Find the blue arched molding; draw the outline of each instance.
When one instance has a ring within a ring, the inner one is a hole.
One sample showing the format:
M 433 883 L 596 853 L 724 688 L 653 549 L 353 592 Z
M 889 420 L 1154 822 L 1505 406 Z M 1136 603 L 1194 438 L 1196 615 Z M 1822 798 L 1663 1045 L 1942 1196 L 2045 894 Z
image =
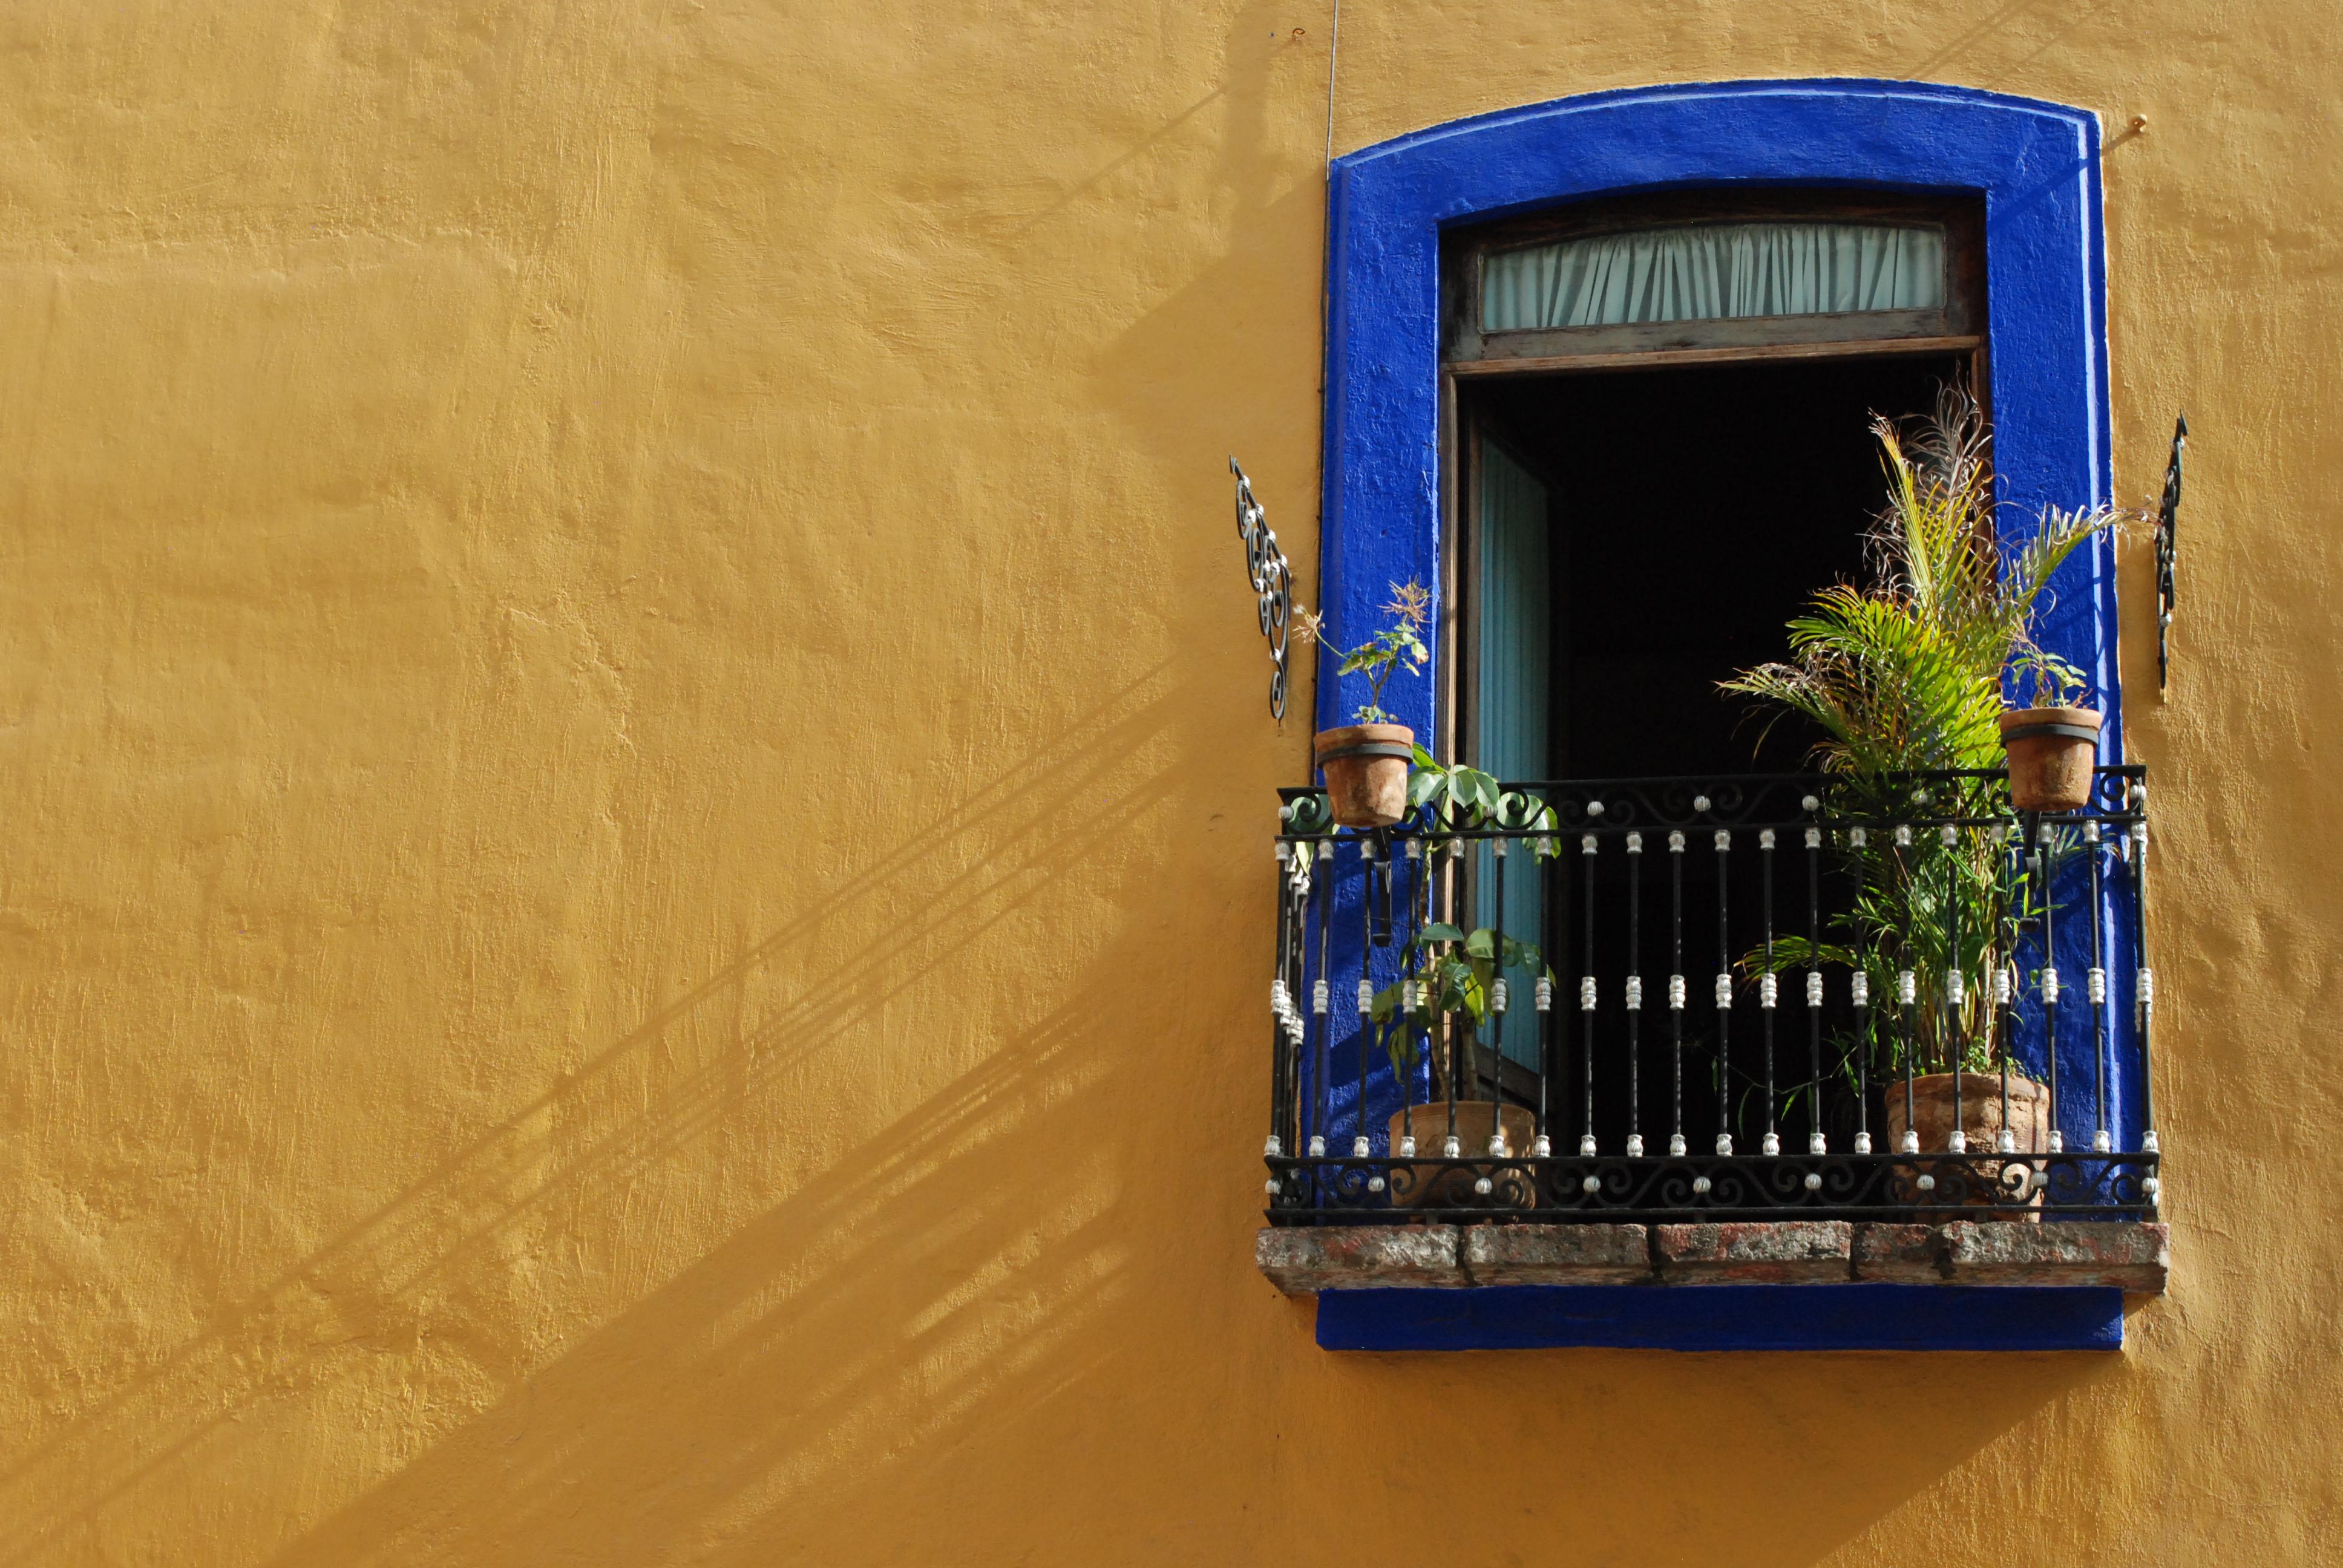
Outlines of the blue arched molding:
M 2112 494 L 2098 126 L 2093 114 L 2066 106 L 1950 86 L 1867 80 L 1821 79 L 1682 85 L 1587 95 L 1454 122 L 1363 149 L 1336 160 L 1331 171 L 1321 598 L 1337 632 L 1355 642 L 1378 620 L 1391 582 L 1441 583 L 1438 251 L 1443 228 L 1590 197 L 1666 187 L 1805 185 L 1981 193 L 1986 215 L 1990 392 L 2006 540 L 2049 506 L 2072 508 L 2104 503 Z M 2113 545 L 2102 539 L 2063 568 L 2042 634 L 2046 645 L 2090 673 L 2107 715 L 2102 759 L 2122 757 Z M 2128 1019 L 2110 1019 L 2112 1117 L 2119 1147 L 2135 1148 L 2142 1121 Z M 2062 1126 L 2088 1127 L 2093 1114 L 2091 1041 L 2076 1037 L 2060 1048 Z M 1384 704 L 1423 735 L 1433 734 L 1437 672 L 1393 682 Z M 1316 687 L 1320 726 L 1345 723 L 1360 695 L 1342 690 L 1322 652 Z M 2059 965 L 2074 973 L 2090 965 L 2087 921 L 2062 928 Z M 2130 964 L 2127 928 L 2102 920 L 2109 968 Z M 1370 1130 L 1397 1101 L 1385 1069 L 1367 1095 Z M 1336 1089 L 1351 1129 L 1358 1126 L 1356 1098 Z
M 1443 125 L 1343 156 L 1331 170 L 1322 596 L 1338 630 L 1354 639 L 1376 621 L 1388 582 L 1440 580 L 1439 241 L 1443 228 L 1588 197 L 1674 186 L 1815 185 L 1981 193 L 1985 200 L 1992 407 L 1996 422 L 1996 465 L 2014 523 L 2049 505 L 2084 508 L 2109 498 L 2110 478 L 2098 122 L 2083 109 L 1962 88 L 1883 81 L 1831 79 L 1684 85 L 1586 95 Z M 2109 711 L 2107 760 L 2120 756 L 2112 546 L 2069 564 L 2045 640 L 2090 673 Z M 1387 708 L 1428 735 L 1437 680 L 1395 682 Z M 1321 727 L 1347 722 L 1348 699 L 1322 661 L 1317 689 Z

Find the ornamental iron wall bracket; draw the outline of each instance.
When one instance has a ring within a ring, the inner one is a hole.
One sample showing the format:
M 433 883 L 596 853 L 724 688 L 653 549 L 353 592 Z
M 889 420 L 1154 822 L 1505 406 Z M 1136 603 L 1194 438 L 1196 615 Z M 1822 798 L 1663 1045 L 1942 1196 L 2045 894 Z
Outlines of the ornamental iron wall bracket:
M 1232 455 L 1228 465 L 1235 478 L 1237 531 L 1245 547 L 1250 584 L 1257 597 L 1259 628 L 1270 643 L 1273 671 L 1271 682 L 1270 708 L 1274 719 L 1283 720 L 1287 699 L 1289 628 L 1292 617 L 1292 571 L 1272 531 L 1266 525 L 1264 510 L 1254 498 L 1249 479 Z
M 2177 421 L 2157 520 L 2155 536 L 2157 571 L 2158 676 L 2160 696 L 2166 688 L 2168 672 L 2168 634 L 2173 621 L 2176 598 L 2176 523 L 2182 490 L 2183 457 L 2187 432 L 2184 413 Z

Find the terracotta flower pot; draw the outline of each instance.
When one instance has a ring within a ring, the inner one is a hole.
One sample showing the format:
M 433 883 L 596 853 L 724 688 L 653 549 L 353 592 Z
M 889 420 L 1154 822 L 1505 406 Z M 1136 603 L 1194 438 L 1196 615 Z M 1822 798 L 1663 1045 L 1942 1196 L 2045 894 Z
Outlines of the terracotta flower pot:
M 1964 1131 L 1967 1154 L 1986 1156 L 1996 1152 L 2003 1125 L 2002 1081 L 1998 1072 L 1929 1073 L 1914 1079 L 1912 1118 L 1906 1121 L 1904 1086 L 1899 1075 L 1883 1082 L 1888 1130 L 1887 1152 L 1899 1152 L 1907 1126 L 1916 1131 L 1922 1153 L 1946 1153 L 1955 1125 Z M 2013 1072 L 2009 1080 L 2008 1125 L 2018 1154 L 2040 1154 L 2049 1151 L 2049 1093 L 2043 1084 Z M 1969 1207 L 2015 1202 L 2019 1171 L 2011 1169 L 1994 1191 L 1971 1191 L 1961 1201 Z M 1896 1196 L 1907 1200 L 1919 1196 L 1914 1182 L 1920 1167 L 1896 1167 Z M 2037 1189 L 2022 1200 L 2029 1208 L 2040 1205 L 2041 1195 Z M 1922 1219 L 1945 1220 L 1959 1217 L 1948 1212 Z
M 1456 1208 L 1497 1205 L 1511 1207 L 1534 1207 L 1534 1186 L 1529 1181 L 1505 1185 L 1485 1197 L 1474 1191 L 1475 1173 L 1424 1164 L 1393 1167 L 1393 1202 L 1403 1208 Z M 1391 1116 L 1388 1130 L 1390 1149 L 1396 1159 L 1411 1124 L 1417 1154 L 1439 1158 L 1448 1131 L 1448 1104 L 1438 1100 Z M 1486 1101 L 1458 1101 L 1454 1106 L 1461 1159 L 1486 1159 L 1497 1106 Z M 1510 1157 L 1527 1157 L 1534 1136 L 1534 1119 L 1527 1108 L 1507 1104 L 1502 1108 L 1502 1128 Z
M 2092 709 L 2063 707 L 2005 710 L 1998 719 L 2006 753 L 2013 803 L 2021 811 L 2060 812 L 2075 810 L 2088 803 L 2102 715 Z
M 1413 730 L 1395 724 L 1362 724 L 1318 732 L 1313 744 L 1317 764 L 1324 777 L 1332 819 L 1336 824 L 1359 829 L 1395 824 L 1406 814 L 1408 772 L 1413 752 Z

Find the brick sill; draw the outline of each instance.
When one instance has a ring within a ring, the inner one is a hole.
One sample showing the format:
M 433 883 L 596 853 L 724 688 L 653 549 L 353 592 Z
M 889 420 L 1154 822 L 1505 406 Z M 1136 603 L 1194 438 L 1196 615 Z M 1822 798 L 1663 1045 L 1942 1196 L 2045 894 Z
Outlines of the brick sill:
M 2121 1346 L 2124 1293 L 2161 1293 L 2168 1267 L 2168 1231 L 2163 1223 L 1962 1221 L 1933 1226 L 1829 1221 L 1740 1224 L 1270 1227 L 1257 1236 L 1256 1262 L 1288 1295 L 1319 1295 L 1318 1342 L 1329 1349 L 1413 1350 L 1621 1345 L 1679 1350 L 1809 1349 L 2107 1350 Z
M 2027 1287 L 2110 1287 L 2130 1292 L 2160 1293 L 2166 1286 L 2169 1231 L 2164 1223 L 1966 1221 L 1931 1226 L 1832 1221 L 1644 1226 L 1633 1224 L 1264 1227 L 1256 1237 L 1256 1262 L 1271 1282 L 1290 1295 L 1345 1289 L 1458 1289 L 1489 1285 L 1893 1283 Z

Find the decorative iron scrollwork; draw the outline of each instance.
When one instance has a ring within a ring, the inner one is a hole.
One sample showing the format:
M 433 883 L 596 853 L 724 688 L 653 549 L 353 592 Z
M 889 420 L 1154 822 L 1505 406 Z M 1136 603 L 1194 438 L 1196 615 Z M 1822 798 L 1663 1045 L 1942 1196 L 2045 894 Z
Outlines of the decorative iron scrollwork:
M 1266 525 L 1264 510 L 1255 498 L 1247 477 L 1232 456 L 1228 464 L 1235 478 L 1237 529 L 1246 549 L 1249 580 L 1257 596 L 1260 628 L 1270 642 L 1273 666 L 1270 706 L 1273 716 L 1282 721 L 1285 712 L 1288 681 L 1289 624 L 1292 617 L 1292 574 L 1288 561 L 1280 549 L 1274 533 Z
M 2166 688 L 2168 670 L 2168 638 L 2176 598 L 2176 536 L 2177 515 L 2181 498 L 2183 456 L 2187 434 L 2185 415 L 2177 420 L 2157 521 L 2155 538 L 2157 582 L 2157 638 L 2159 693 Z

